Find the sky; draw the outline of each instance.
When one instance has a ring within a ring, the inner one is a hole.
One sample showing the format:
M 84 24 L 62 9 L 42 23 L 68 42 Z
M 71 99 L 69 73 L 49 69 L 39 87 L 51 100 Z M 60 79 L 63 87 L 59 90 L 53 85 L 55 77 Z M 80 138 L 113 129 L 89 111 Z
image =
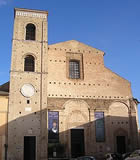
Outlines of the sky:
M 14 8 L 23 8 L 45 10 L 49 11 L 48 22 L 48 43 L 51 44 L 63 41 L 72 40 L 77 40 L 93 47 L 101 50 L 106 53 L 104 57 L 105 66 L 109 68 L 114 72 L 118 74 L 126 79 L 131 82 L 133 97 L 138 99 L 140 102 L 140 67 L 138 66 L 140 61 L 140 0 L 0 0 L 0 85 L 8 81 L 9 79 L 9 75 L 11 58 L 12 38 L 13 32 L 14 12 Z M 140 110 L 138 107 L 138 113 L 140 117 Z M 139 119 L 140 124 L 140 118 Z

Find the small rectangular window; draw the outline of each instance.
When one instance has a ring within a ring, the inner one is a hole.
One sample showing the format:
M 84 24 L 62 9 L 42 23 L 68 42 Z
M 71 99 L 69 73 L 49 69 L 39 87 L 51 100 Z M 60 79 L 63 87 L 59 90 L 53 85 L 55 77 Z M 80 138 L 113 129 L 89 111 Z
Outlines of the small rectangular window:
M 70 60 L 69 63 L 69 77 L 73 79 L 79 79 L 80 77 L 80 61 L 74 60 Z
M 67 52 L 66 55 L 66 74 L 67 78 L 75 81 L 76 80 L 82 80 L 84 79 L 84 75 L 83 60 L 83 54 L 81 53 L 75 53 Z

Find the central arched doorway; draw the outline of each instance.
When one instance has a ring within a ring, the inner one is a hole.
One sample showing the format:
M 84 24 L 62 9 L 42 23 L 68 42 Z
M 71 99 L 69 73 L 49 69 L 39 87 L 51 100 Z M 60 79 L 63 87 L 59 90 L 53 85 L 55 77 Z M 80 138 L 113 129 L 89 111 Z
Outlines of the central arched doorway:
M 88 111 L 89 106 L 88 105 L 85 101 L 81 100 L 69 100 L 69 101 L 65 103 L 64 108 L 65 108 L 64 112 L 66 117 L 65 125 L 67 127 L 65 128 L 68 134 L 68 138 L 66 142 L 66 143 L 68 147 L 68 152 L 67 152 L 69 157 L 75 158 L 76 157 L 83 156 L 86 152 L 87 146 L 86 148 L 87 135 L 86 137 L 87 132 L 85 127 L 86 125 L 89 121 L 89 109 Z
M 86 131 L 84 127 L 84 125 L 85 125 L 87 121 L 86 120 L 86 116 L 79 110 L 76 110 L 72 111 L 69 115 L 69 120 L 68 120 L 70 135 L 70 143 L 71 153 L 71 157 L 74 158 L 81 156 L 84 156 L 85 154 L 85 139 Z

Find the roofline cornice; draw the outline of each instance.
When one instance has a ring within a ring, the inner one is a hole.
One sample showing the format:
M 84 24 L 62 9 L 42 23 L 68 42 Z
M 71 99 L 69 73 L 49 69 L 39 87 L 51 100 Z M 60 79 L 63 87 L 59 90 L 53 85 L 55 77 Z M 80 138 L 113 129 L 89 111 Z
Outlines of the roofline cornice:
M 16 11 L 29 12 L 35 13 L 39 13 L 48 15 L 48 11 L 38 10 L 31 9 L 19 8 L 14 8 L 14 17 L 16 12 Z

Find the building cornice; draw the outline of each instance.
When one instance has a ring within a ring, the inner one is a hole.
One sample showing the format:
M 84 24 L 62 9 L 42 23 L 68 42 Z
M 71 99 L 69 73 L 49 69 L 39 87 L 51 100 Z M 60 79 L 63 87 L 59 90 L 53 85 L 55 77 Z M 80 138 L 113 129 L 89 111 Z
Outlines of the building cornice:
M 47 11 L 35 10 L 25 9 L 19 8 L 15 8 L 14 11 L 14 16 L 22 16 L 27 17 L 25 16 L 32 17 L 41 18 L 45 18 L 46 19 L 48 15 L 48 12 Z

